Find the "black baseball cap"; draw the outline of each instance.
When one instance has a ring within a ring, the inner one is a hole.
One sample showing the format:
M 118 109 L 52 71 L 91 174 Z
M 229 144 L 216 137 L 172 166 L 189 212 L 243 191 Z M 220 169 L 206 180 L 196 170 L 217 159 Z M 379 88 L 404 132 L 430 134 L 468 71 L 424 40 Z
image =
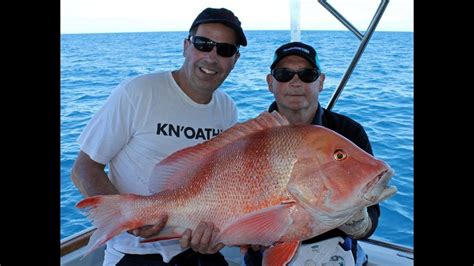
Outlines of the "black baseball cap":
M 314 48 L 311 46 L 301 42 L 291 42 L 281 46 L 276 50 L 274 55 L 273 62 L 270 68 L 273 69 L 277 64 L 280 61 L 285 57 L 291 55 L 295 55 L 300 56 L 304 58 L 314 67 L 321 71 L 321 69 L 319 65 L 319 61 L 318 56 Z
M 190 30 L 195 26 L 205 23 L 221 23 L 227 26 L 233 28 L 237 35 L 237 45 L 247 46 L 247 41 L 243 31 L 241 27 L 241 23 L 238 18 L 234 14 L 233 12 L 227 9 L 223 8 L 206 8 L 199 14 L 191 25 Z

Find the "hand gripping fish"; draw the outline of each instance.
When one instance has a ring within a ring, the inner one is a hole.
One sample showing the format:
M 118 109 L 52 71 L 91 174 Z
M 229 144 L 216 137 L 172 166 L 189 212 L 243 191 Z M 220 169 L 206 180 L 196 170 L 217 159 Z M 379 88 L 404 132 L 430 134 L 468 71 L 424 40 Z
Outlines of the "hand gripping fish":
M 339 134 L 324 127 L 312 125 L 292 125 L 277 112 L 265 112 L 256 118 L 234 126 L 209 141 L 175 152 L 157 164 L 150 179 L 150 189 L 153 194 L 148 196 L 129 194 L 95 196 L 84 199 L 77 204 L 77 208 L 86 208 L 89 218 L 97 228 L 88 243 L 88 254 L 119 233 L 135 228 L 156 223 L 159 216 L 166 213 L 169 217 L 166 225 L 159 235 L 142 241 L 147 242 L 180 237 L 186 228 L 195 229 L 200 221 L 212 221 L 221 231 L 210 244 L 222 243 L 229 246 L 236 246 L 252 244 L 270 246 L 263 254 L 263 265 L 284 265 L 292 259 L 301 241 L 316 236 L 341 225 L 349 219 L 356 211 L 384 200 L 396 193 L 396 188 L 387 185 L 394 171 L 384 162 L 373 157 Z

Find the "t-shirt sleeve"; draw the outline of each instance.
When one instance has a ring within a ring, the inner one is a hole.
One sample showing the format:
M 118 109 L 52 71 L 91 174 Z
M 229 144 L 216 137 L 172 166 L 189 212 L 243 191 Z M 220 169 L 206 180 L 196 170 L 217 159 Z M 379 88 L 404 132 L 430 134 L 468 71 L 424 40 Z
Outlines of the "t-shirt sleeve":
M 236 106 L 234 102 L 232 101 L 230 105 L 230 116 L 231 118 L 229 122 L 231 122 L 230 123 L 227 128 L 229 128 L 235 125 L 238 121 L 238 114 Z
M 219 95 L 220 98 L 219 101 L 220 108 L 223 115 L 222 117 L 223 121 L 224 129 L 225 130 L 235 125 L 238 121 L 238 113 L 235 102 L 234 102 L 230 96 L 226 94 L 221 92 Z
M 93 160 L 102 164 L 106 164 L 127 144 L 133 133 L 132 120 L 134 112 L 134 108 L 127 95 L 125 89 L 127 83 L 125 81 L 115 89 L 98 112 L 92 118 L 84 130 L 78 138 L 78 142 L 81 150 L 90 156 Z

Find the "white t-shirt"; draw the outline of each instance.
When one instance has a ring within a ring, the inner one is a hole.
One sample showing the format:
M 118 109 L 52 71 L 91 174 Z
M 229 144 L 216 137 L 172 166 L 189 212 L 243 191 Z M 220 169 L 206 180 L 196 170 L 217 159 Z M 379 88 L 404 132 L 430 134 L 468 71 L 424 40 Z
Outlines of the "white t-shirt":
M 90 156 L 93 160 L 103 164 L 109 164 L 109 178 L 120 193 L 131 193 L 143 195 L 149 195 L 148 185 L 149 177 L 155 165 L 167 156 L 176 151 L 200 143 L 213 137 L 237 123 L 237 112 L 235 104 L 229 96 L 220 90 L 216 90 L 213 94 L 212 100 L 207 104 L 200 104 L 195 102 L 182 91 L 173 78 L 171 72 L 163 72 L 139 76 L 120 83 L 107 100 L 104 106 L 95 114 L 78 139 L 81 150 Z M 139 243 L 140 238 L 124 232 L 109 241 L 106 246 L 124 253 L 139 254 L 161 253 L 165 261 L 182 251 L 177 240 L 169 240 L 143 244 Z

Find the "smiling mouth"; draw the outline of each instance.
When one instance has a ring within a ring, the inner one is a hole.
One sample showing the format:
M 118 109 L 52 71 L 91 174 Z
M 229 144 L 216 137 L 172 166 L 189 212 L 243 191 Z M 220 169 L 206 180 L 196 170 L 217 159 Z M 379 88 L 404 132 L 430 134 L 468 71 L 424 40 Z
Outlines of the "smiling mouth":
M 214 71 L 206 68 L 200 67 L 199 68 L 202 72 L 206 74 L 210 74 L 212 75 L 217 74 L 217 71 Z

